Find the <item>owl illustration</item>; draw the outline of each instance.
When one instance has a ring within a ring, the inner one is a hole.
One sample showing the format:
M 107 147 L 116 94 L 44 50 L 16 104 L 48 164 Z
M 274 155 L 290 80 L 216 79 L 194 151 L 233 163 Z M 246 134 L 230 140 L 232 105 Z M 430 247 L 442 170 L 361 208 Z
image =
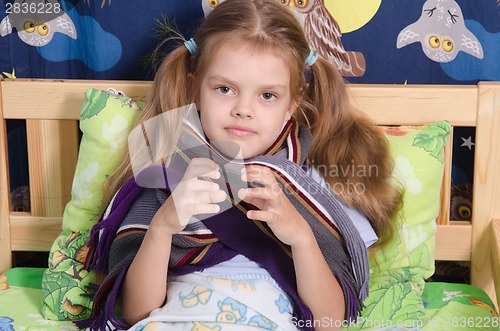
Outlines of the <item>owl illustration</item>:
M 31 210 L 30 207 L 30 193 L 29 186 L 19 186 L 11 192 L 10 196 L 11 198 L 11 211 L 24 212 L 28 212 Z
M 470 182 L 453 185 L 452 184 L 451 191 L 450 214 L 450 220 L 471 221 L 472 217 L 472 186 Z
M 467 28 L 465 24 L 461 9 L 457 3 L 453 0 L 429 0 L 424 3 L 420 18 L 414 23 L 402 29 L 397 38 L 397 47 L 398 49 L 415 42 L 420 42 L 424 53 L 432 61 L 445 63 L 454 60 L 460 50 L 480 59 L 483 59 L 483 50 L 481 44 L 478 40 Z
M 29 45 L 38 47 L 47 45 L 52 39 L 55 33 L 58 32 L 65 34 L 74 39 L 78 36 L 73 21 L 64 11 L 62 7 L 56 0 L 45 0 L 41 1 L 33 0 L 15 0 L 9 14 L 3 18 L 0 24 L 0 35 L 3 37 L 11 33 L 13 28 L 15 28 L 20 39 L 24 42 Z
M 363 76 L 365 71 L 366 65 L 364 55 L 359 52 L 345 51 L 341 41 L 341 29 L 324 4 L 324 0 L 276 0 L 291 10 L 304 29 L 305 34 L 310 47 L 318 52 L 321 56 L 329 61 L 336 66 L 343 76 L 349 77 L 359 76 Z M 215 7 L 225 0 L 202 0 L 202 6 L 205 17 Z

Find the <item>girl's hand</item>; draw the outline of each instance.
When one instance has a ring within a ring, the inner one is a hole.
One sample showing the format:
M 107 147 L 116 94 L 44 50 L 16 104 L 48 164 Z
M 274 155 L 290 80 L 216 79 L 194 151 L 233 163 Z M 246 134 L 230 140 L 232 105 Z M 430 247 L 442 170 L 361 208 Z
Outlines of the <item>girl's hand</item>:
M 302 244 L 310 244 L 311 240 L 314 240 L 314 236 L 310 227 L 301 215 L 292 204 L 279 185 L 272 171 L 267 167 L 256 165 L 248 165 L 245 169 L 241 179 L 248 182 L 254 182 L 263 185 L 263 187 L 241 189 L 238 193 L 239 198 L 246 202 L 255 206 L 261 210 L 251 210 L 246 213 L 249 219 L 262 221 L 266 222 L 279 240 L 288 245 L 295 246 Z
M 199 214 L 217 213 L 220 209 L 218 204 L 226 199 L 226 195 L 225 191 L 221 190 L 218 184 L 197 177 L 206 177 L 214 179 L 220 178 L 220 173 L 217 165 L 211 160 L 207 158 L 196 158 L 191 160 L 181 181 L 169 197 L 158 211 L 156 216 L 163 220 L 163 225 L 166 225 L 170 234 L 177 233 L 183 230 L 192 216 Z

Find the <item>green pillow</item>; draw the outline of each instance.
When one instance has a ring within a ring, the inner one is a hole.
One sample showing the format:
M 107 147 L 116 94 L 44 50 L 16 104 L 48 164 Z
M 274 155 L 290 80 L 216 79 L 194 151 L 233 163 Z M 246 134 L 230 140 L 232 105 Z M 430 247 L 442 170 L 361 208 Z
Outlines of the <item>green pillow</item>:
M 72 188 L 71 200 L 66 206 L 63 214 L 62 231 L 53 244 L 49 256 L 49 268 L 45 270 L 42 280 L 43 300 L 42 311 L 45 318 L 55 320 L 74 320 L 90 317 L 92 302 L 86 287 L 93 280 L 93 274 L 84 270 L 83 266 L 88 248 L 85 244 L 89 238 L 90 229 L 98 220 L 103 210 L 104 182 L 115 170 L 125 155 L 127 137 L 140 112 L 143 104 L 121 94 L 117 94 L 111 89 L 103 91 L 90 88 L 86 90 L 80 118 L 80 128 L 83 133 Z
M 446 120 L 419 127 L 381 127 L 387 137 L 395 164 L 394 174 L 397 182 L 405 188 L 402 211 L 393 219 L 397 227 L 395 238 L 386 246 L 379 250 L 375 250 L 370 259 L 371 278 L 369 295 L 365 302 L 366 306 L 357 324 L 351 326 L 350 329 L 357 329 L 395 325 L 399 321 L 405 321 L 401 325 L 407 327 L 416 326 L 424 316 L 424 306 L 422 300 L 425 279 L 434 274 L 434 263 L 436 220 L 439 212 L 441 187 L 444 168 L 444 148 L 451 130 L 450 124 Z

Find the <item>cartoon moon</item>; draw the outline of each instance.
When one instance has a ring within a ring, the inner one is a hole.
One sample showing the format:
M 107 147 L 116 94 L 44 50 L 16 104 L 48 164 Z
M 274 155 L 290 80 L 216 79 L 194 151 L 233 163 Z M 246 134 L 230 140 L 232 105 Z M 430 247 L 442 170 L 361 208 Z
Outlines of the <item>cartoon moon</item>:
M 335 18 L 343 34 L 357 30 L 362 27 L 372 19 L 380 7 L 382 0 L 325 0 L 325 6 Z

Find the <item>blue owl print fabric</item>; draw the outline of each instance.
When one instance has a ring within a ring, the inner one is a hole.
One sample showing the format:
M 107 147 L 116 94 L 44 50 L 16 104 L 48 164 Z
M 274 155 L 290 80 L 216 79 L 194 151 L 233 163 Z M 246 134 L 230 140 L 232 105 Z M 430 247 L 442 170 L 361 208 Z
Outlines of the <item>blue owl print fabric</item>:
M 292 308 L 288 297 L 270 277 L 260 274 L 239 274 L 232 277 L 219 275 L 215 276 L 197 273 L 183 276 L 169 277 L 169 283 L 166 304 L 161 308 L 154 310 L 148 318 L 131 327 L 132 331 L 165 330 L 171 331 L 180 330 L 202 331 L 247 330 L 298 330 L 292 316 Z
M 500 36 L 500 2 L 496 0 L 432 0 L 404 2 L 393 0 L 340 0 L 336 1 L 314 0 L 276 0 L 291 10 L 303 27 L 310 45 L 323 57 L 334 63 L 348 81 L 355 83 L 438 84 L 473 84 L 481 80 L 500 80 L 499 42 Z M 129 0 L 114 2 L 107 0 L 3 0 L 0 9 L 0 72 L 3 77 L 38 78 L 125 79 L 152 80 L 151 55 L 157 44 L 166 37 L 168 28 L 174 28 L 187 38 L 192 37 L 196 28 L 206 15 L 224 0 L 149 1 L 145 3 Z M 169 53 L 167 46 L 162 52 Z

